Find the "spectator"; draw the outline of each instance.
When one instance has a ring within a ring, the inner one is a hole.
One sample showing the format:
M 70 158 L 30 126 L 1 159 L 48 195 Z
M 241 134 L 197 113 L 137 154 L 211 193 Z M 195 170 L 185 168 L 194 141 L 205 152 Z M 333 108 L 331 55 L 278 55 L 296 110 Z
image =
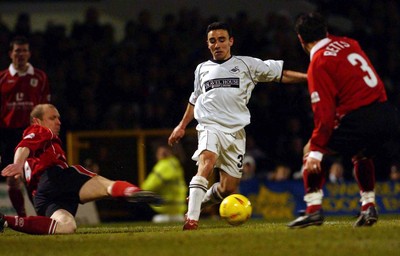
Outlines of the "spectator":
M 153 222 L 157 223 L 172 222 L 178 221 L 180 222 L 184 220 L 184 214 L 186 210 L 187 184 L 186 186 L 183 168 L 178 158 L 173 153 L 171 148 L 167 145 L 159 145 L 156 150 L 156 156 L 157 162 L 142 185 L 142 189 L 156 192 L 164 198 L 166 204 L 159 206 L 152 206 L 153 209 L 157 214 L 153 216 Z
M 257 168 L 255 159 L 251 156 L 246 154 L 243 160 L 243 172 L 242 176 L 241 181 L 244 181 L 252 179 L 256 176 L 256 168 Z
M 242 177 L 240 181 L 238 194 L 239 193 L 247 196 L 247 195 L 251 194 L 258 193 L 259 187 L 259 176 L 260 175 L 256 174 L 257 166 L 256 160 L 250 155 L 246 154 L 243 160 L 243 173 Z
M 291 170 L 289 166 L 285 164 L 277 164 L 277 165 L 271 174 L 268 176 L 268 180 L 278 182 L 285 181 L 289 179 L 291 175 Z
M 339 184 L 343 183 L 345 181 L 344 178 L 344 168 L 341 162 L 339 161 L 334 161 L 331 165 L 329 169 L 329 181 L 330 183 Z
M 398 168 L 398 167 L 393 165 L 392 167 L 391 165 L 390 176 L 390 180 L 393 181 L 399 182 L 400 180 L 400 172 Z

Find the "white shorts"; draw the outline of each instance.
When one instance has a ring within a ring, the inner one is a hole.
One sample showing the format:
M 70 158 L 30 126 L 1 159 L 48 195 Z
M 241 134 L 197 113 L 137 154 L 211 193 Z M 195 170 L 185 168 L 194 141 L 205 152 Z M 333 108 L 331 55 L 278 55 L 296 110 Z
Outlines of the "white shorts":
M 237 178 L 242 178 L 243 162 L 243 158 L 245 153 L 246 141 L 246 134 L 244 128 L 234 133 L 226 133 L 219 131 L 207 129 L 197 126 L 198 134 L 198 148 L 193 155 L 192 158 L 194 161 L 198 161 L 200 154 L 205 150 L 207 150 L 216 153 L 218 157 L 214 168 L 219 168 L 224 171 L 231 176 Z

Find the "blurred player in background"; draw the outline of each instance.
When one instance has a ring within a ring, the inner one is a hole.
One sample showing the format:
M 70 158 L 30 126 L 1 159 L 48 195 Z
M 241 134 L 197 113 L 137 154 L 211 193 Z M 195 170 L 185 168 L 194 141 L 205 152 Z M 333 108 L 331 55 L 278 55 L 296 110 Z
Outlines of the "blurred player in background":
M 28 191 L 33 200 L 34 207 L 38 216 L 23 217 L 19 216 L 6 216 L 0 213 L 0 233 L 6 227 L 22 232 L 32 234 L 57 234 L 74 233 L 76 229 L 76 222 L 74 217 L 77 211 L 79 203 L 84 203 L 95 200 L 109 197 L 125 199 L 131 202 L 160 203 L 161 198 L 153 192 L 145 191 L 134 185 L 125 181 L 112 181 L 90 171 L 79 165 L 69 166 L 62 148 L 62 142 L 58 136 L 61 126 L 60 115 L 57 109 L 51 104 L 39 104 L 31 111 L 31 125 L 24 131 L 23 138 L 18 145 L 15 151 L 14 163 L 9 165 L 1 171 L 2 176 L 13 177 L 24 177 Z
M 1 99 L 0 112 L 0 170 L 9 164 L 13 162 L 13 153 L 16 146 L 20 140 L 24 129 L 29 126 L 29 119 L 30 113 L 34 106 L 38 104 L 50 102 L 50 90 L 47 75 L 42 70 L 35 68 L 28 62 L 31 55 L 29 41 L 24 37 L 15 37 L 10 44 L 9 56 L 12 61 L 9 68 L 0 72 L 0 95 Z M 21 189 L 23 184 L 20 179 L 16 179 L 8 176 L 7 181 L 10 200 L 18 215 L 21 216 L 26 216 L 23 195 Z
M 198 148 L 192 158 L 198 165 L 198 171 L 189 183 L 189 199 L 187 215 L 183 230 L 197 230 L 201 208 L 219 203 L 227 196 L 237 191 L 242 174 L 243 160 L 245 152 L 246 138 L 244 127 L 250 123 L 250 114 L 247 106 L 253 89 L 258 82 L 280 82 L 287 83 L 306 82 L 306 74 L 283 69 L 283 61 L 269 60 L 264 61 L 252 57 L 231 55 L 231 50 L 234 40 L 230 26 L 226 23 L 216 22 L 209 25 L 206 32 L 206 41 L 213 59 L 198 65 L 195 71 L 194 90 L 191 95 L 185 112 L 181 121 L 175 128 L 169 138 L 170 146 L 178 142 L 184 136 L 187 125 L 195 118 L 198 123 L 197 127 L 198 135 Z M 220 179 L 208 189 L 208 180 L 215 167 L 219 171 Z
M 178 158 L 172 153 L 172 148 L 165 144 L 166 145 L 159 145 L 156 150 L 157 163 L 156 163 L 144 182 L 141 187 L 142 189 L 157 192 L 164 200 L 164 204 L 159 206 L 151 206 L 152 208 L 157 214 L 153 216 L 153 222 L 158 223 L 184 221 L 184 214 L 187 208 L 186 200 L 187 194 L 187 186 L 185 180 L 184 171 Z
M 311 137 L 304 149 L 303 179 L 306 193 L 304 197 L 307 206 L 305 214 L 287 225 L 292 228 L 303 227 L 311 225 L 322 225 L 324 217 L 321 205 L 323 197 L 322 188 L 325 182 L 326 170 L 321 170 L 321 162 L 325 154 L 338 153 L 345 156 L 352 157 L 354 168 L 354 174 L 359 186 L 361 199 L 361 214 L 353 226 L 371 226 L 379 219 L 375 203 L 375 169 L 373 161 L 373 156 L 380 152 L 395 156 L 397 152 L 397 145 L 399 120 L 395 108 L 388 103 L 384 85 L 376 72 L 369 59 L 361 48 L 357 41 L 344 37 L 337 37 L 329 34 L 323 17 L 317 13 L 310 13 L 299 16 L 294 26 L 301 44 L 306 53 L 310 55 L 310 64 L 308 70 L 308 85 L 314 116 L 314 129 Z

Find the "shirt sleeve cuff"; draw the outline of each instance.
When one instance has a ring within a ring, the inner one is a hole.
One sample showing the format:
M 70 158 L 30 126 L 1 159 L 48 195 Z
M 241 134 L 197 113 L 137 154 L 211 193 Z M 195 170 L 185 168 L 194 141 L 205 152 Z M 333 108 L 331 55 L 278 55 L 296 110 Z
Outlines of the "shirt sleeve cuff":
M 322 161 L 323 155 L 324 154 L 318 151 L 312 151 L 310 152 L 308 157 L 311 157 L 320 161 Z

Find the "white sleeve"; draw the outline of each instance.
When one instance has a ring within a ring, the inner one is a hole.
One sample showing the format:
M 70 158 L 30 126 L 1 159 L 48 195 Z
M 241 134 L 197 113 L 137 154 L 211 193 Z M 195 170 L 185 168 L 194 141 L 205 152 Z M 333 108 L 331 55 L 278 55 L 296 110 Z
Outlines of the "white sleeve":
M 199 73 L 201 66 L 202 65 L 198 65 L 195 71 L 194 76 L 194 89 L 190 96 L 189 101 L 192 105 L 196 105 L 195 104 L 197 100 L 197 99 L 202 92 L 199 77 Z
M 283 69 L 283 63 L 285 63 L 281 60 L 265 60 L 263 61 L 259 59 L 255 58 L 254 62 L 255 62 L 254 70 L 255 74 L 255 80 L 258 82 L 280 82 L 282 77 Z

